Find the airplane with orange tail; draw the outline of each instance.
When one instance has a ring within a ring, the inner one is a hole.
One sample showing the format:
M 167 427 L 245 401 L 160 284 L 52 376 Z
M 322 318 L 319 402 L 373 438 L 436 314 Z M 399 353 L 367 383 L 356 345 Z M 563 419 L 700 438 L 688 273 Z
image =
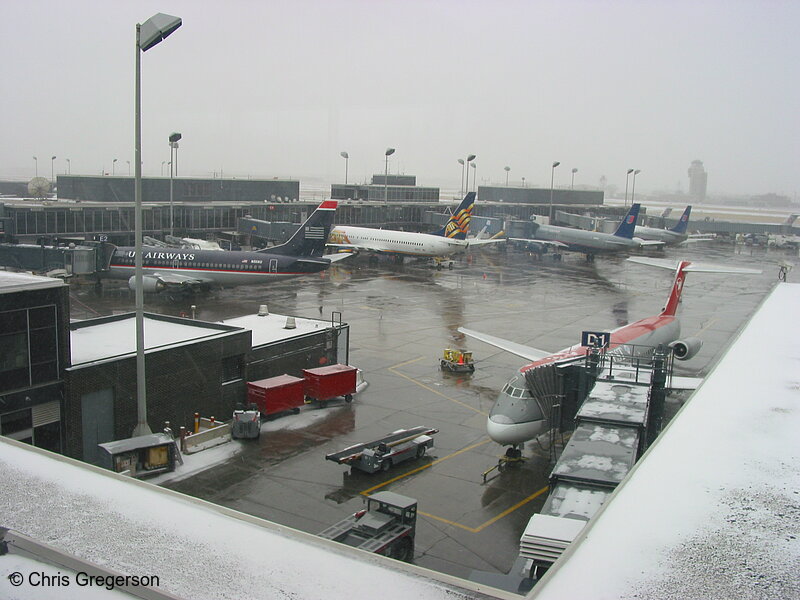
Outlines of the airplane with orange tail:
M 584 356 L 591 350 L 589 346 L 577 344 L 556 353 L 550 353 L 469 329 L 458 328 L 464 334 L 532 361 L 520 368 L 502 389 L 490 411 L 487 421 L 487 432 L 491 439 L 498 443 L 511 446 L 515 456 L 521 456 L 520 448 L 525 442 L 536 438 L 556 425 L 550 422 L 546 400 L 534 395 L 528 377 L 536 377 L 536 369 L 557 363 L 568 362 Z M 655 348 L 661 345 L 669 347 L 677 360 L 688 360 L 695 356 L 702 346 L 702 341 L 697 338 L 680 339 L 680 324 L 676 315 L 686 276 L 688 272 L 756 274 L 761 271 L 750 269 L 696 264 L 688 261 L 680 261 L 676 269 L 674 261 L 636 257 L 627 260 L 647 265 L 675 269 L 675 278 L 664 308 L 658 315 L 645 318 L 613 330 L 608 341 L 607 354 L 645 360 L 651 356 Z M 693 380 L 687 387 L 696 387 L 697 380 Z

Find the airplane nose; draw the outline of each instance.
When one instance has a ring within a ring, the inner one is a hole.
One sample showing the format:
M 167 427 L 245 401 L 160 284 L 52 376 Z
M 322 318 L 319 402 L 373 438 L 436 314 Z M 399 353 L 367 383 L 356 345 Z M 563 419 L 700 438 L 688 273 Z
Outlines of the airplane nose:
M 511 420 L 503 415 L 498 415 L 487 419 L 487 433 L 492 440 L 502 445 L 519 443 L 518 436 L 514 435 L 515 426 Z

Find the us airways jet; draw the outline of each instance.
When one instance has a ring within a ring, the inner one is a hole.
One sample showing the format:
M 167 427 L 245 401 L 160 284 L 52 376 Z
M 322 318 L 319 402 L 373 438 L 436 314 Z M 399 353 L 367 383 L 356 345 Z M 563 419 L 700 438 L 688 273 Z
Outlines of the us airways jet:
M 488 435 L 496 442 L 510 447 L 506 454 L 510 457 L 521 457 L 520 447 L 527 441 L 531 440 L 548 431 L 555 425 L 549 421 L 555 391 L 550 383 L 555 377 L 552 366 L 586 356 L 588 347 L 577 344 L 553 354 L 497 337 L 464 328 L 458 328 L 464 334 L 532 361 L 521 367 L 503 387 L 490 411 L 486 426 Z M 695 356 L 703 342 L 697 338 L 680 339 L 680 323 L 676 316 L 686 274 L 690 272 L 711 273 L 760 273 L 756 270 L 695 264 L 682 260 L 677 266 L 673 285 L 664 307 L 658 315 L 645 318 L 611 331 L 607 353 L 617 356 L 648 359 L 656 346 L 663 345 L 670 347 L 676 360 L 688 360 Z M 653 266 L 674 268 L 674 262 L 636 257 L 628 260 Z M 672 387 L 696 387 L 696 382 L 683 380 L 684 385 L 676 385 Z
M 391 255 L 402 257 L 431 258 L 437 260 L 465 251 L 470 247 L 503 241 L 498 239 L 466 239 L 476 196 L 475 192 L 468 192 L 446 224 L 439 230 L 431 234 L 383 229 L 343 226 L 336 226 L 329 237 L 328 246 L 335 249 Z
M 289 240 L 284 244 L 256 251 L 226 251 L 183 249 L 143 246 L 142 251 L 144 292 L 191 292 L 205 290 L 216 287 L 229 287 L 262 283 L 278 279 L 322 271 L 346 255 L 323 256 L 326 240 L 329 234 L 337 205 L 336 201 L 328 200 L 321 203 Z M 130 289 L 135 289 L 135 249 L 131 247 L 117 247 L 110 260 L 106 278 L 127 279 Z
M 692 206 L 688 205 L 676 225 L 669 229 L 665 229 L 641 226 L 636 226 L 634 232 L 634 236 L 648 240 L 657 240 L 662 242 L 667 245 L 676 245 L 686 241 L 689 237 L 687 233 L 687 229 Z
M 641 204 L 633 204 L 613 234 L 605 233 L 552 225 L 534 224 L 533 238 L 508 238 L 512 241 L 523 242 L 541 251 L 552 250 L 556 259 L 560 259 L 563 251 L 579 252 L 586 255 L 587 260 L 593 261 L 596 254 L 613 253 L 636 250 L 646 246 L 663 246 L 665 242 L 657 241 L 650 241 L 634 237 L 635 226 Z

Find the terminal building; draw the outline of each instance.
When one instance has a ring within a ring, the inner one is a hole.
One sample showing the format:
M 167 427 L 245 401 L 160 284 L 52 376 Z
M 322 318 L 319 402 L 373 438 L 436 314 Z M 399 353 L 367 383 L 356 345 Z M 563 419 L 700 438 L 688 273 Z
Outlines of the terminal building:
M 372 175 L 371 184 L 332 184 L 331 189 L 331 198 L 341 200 L 377 201 L 394 202 L 438 202 L 440 197 L 440 191 L 438 187 L 424 187 L 416 185 L 416 177 L 412 175 L 377 175 Z

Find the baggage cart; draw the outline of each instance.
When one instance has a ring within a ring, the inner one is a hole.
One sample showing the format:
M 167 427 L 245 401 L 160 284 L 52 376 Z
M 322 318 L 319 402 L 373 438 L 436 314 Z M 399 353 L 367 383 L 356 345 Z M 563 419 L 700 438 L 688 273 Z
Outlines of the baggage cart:
M 305 399 L 303 379 L 285 374 L 274 377 L 247 383 L 247 403 L 256 405 L 261 414 L 265 417 L 288 411 L 299 413 L 299 407 L 304 405 Z
M 321 407 L 325 407 L 329 400 L 342 396 L 346 402 L 351 402 L 356 389 L 358 369 L 348 365 L 334 364 L 328 366 L 303 370 L 305 381 L 305 396 L 307 402 L 318 402 Z

